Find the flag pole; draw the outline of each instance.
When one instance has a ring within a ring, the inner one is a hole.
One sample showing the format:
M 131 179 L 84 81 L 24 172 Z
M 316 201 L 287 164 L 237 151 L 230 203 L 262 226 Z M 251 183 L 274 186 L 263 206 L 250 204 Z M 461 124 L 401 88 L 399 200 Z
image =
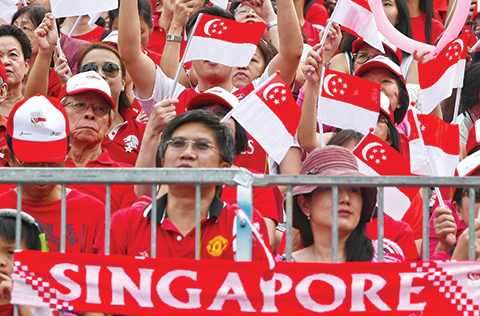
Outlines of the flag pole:
M 473 51 L 475 51 L 480 45 L 480 40 L 478 40 L 475 45 L 470 49 Z
M 426 161 L 430 176 L 433 176 L 433 173 L 432 168 L 430 162 L 430 158 L 428 152 L 427 152 L 423 137 L 422 132 L 419 126 L 417 114 L 416 113 L 413 109 L 412 113 L 414 117 L 416 127 L 418 131 L 421 145 L 427 158 L 427 161 Z M 442 208 L 445 208 L 445 206 L 443 198 L 439 189 L 439 187 L 434 187 L 435 191 L 437 195 L 439 203 Z
M 320 95 L 322 90 L 322 86 L 324 77 L 325 69 L 326 68 L 322 67 L 322 71 L 319 86 L 320 84 L 319 95 L 317 98 L 317 121 L 319 124 L 320 139 L 321 143 L 321 147 L 325 147 L 324 132 L 323 127 L 323 123 L 321 119 L 320 113 L 320 109 L 319 105 Z
M 72 36 L 78 25 L 80 21 L 83 16 L 84 15 L 79 15 L 81 16 L 78 16 L 69 34 L 68 33 L 68 37 L 72 37 Z
M 171 96 L 169 97 L 176 97 L 174 93 L 176 89 L 183 66 L 185 62 L 185 57 L 189 48 L 191 43 L 190 39 L 188 39 L 186 47 L 175 76 L 174 83 L 169 95 Z M 198 17 L 196 22 L 191 32 L 192 36 L 194 34 L 199 23 L 204 14 L 202 12 Z
M 459 106 L 461 95 L 462 88 L 457 88 L 456 95 L 455 103 L 454 114 L 452 122 L 452 124 L 458 124 L 457 121 L 459 110 Z
M 226 114 L 221 121 L 221 123 L 225 123 L 228 119 L 232 117 L 233 111 L 240 106 L 241 102 L 248 99 L 252 96 L 254 95 L 271 81 L 274 77 L 279 75 L 280 73 L 280 71 L 278 70 L 268 78 L 251 92 L 235 107 Z

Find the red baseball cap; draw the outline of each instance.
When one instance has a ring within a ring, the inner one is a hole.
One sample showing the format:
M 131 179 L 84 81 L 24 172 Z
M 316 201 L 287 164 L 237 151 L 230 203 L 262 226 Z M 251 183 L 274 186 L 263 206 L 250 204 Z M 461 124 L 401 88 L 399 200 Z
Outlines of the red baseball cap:
M 0 77 L 2 78 L 3 82 L 3 83 L 7 83 L 8 77 L 6 71 L 6 69 L 4 65 L 0 59 Z
M 108 84 L 97 72 L 93 71 L 89 71 L 87 72 L 79 73 L 71 77 L 62 88 L 62 89 L 57 99 L 61 100 L 67 96 L 75 95 L 80 93 L 90 91 L 95 92 L 101 95 L 107 102 L 112 110 L 116 109 L 116 104 L 111 96 L 111 92 L 110 88 Z
M 16 104 L 9 115 L 6 132 L 12 138 L 12 146 L 15 157 L 22 162 L 36 163 L 39 162 L 50 162 L 55 163 L 65 161 L 68 151 L 68 138 L 70 131 L 68 117 L 63 106 L 58 99 L 37 94 Z
M 389 41 L 384 37 L 383 36 L 382 41 L 383 47 L 387 50 L 394 54 L 398 59 L 400 64 L 402 63 L 403 57 L 402 52 L 399 48 Z M 371 45 L 367 43 L 366 43 L 363 38 L 357 38 L 352 44 L 352 53 L 354 53 L 358 51 L 364 44 Z
M 203 105 L 208 104 L 219 104 L 224 106 L 229 109 L 233 109 L 239 102 L 236 96 L 230 92 L 220 87 L 214 87 L 207 90 L 202 93 L 196 95 L 189 100 L 186 107 L 187 111 L 199 108 Z
M 466 144 L 466 149 L 468 155 L 475 147 L 476 147 L 480 145 L 480 122 L 478 119 L 471 128 L 470 128 Z
M 356 70 L 355 74 L 356 76 L 360 76 L 365 73 L 373 69 L 378 68 L 382 68 L 390 71 L 402 79 L 403 82 L 405 82 L 402 72 L 399 66 L 390 59 L 384 56 L 376 56 L 376 57 L 370 60 L 363 64 Z

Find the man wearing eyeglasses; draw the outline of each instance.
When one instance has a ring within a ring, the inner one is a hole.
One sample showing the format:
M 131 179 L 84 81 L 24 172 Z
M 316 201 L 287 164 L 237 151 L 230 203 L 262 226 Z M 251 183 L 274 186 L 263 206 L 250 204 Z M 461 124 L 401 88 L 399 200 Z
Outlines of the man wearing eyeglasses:
M 110 94 L 109 84 L 97 73 L 92 71 L 77 74 L 70 78 L 62 89 L 59 96 L 70 121 L 71 147 L 66 163 L 66 167 L 106 168 L 133 167 L 130 165 L 115 161 L 110 158 L 106 149 L 102 148 L 102 143 L 112 123 L 113 110 L 116 105 Z M 132 185 L 117 184 L 111 186 L 111 208 L 112 212 L 124 207 L 130 206 L 136 199 Z M 68 187 L 75 188 L 84 193 L 93 196 L 106 204 L 106 187 L 102 185 L 82 184 L 72 184 Z
M 57 99 L 36 95 L 16 104 L 12 110 L 7 125 L 7 140 L 8 146 L 5 150 L 6 158 L 11 167 L 40 168 L 38 167 L 64 168 L 69 146 L 70 131 L 67 115 L 63 106 Z M 73 189 L 66 189 L 66 252 L 93 252 L 93 243 L 105 217 L 104 206 L 99 200 Z M 22 210 L 37 219 L 43 224 L 51 251 L 60 251 L 61 223 L 61 207 L 62 189 L 60 184 L 42 183 L 38 184 L 23 184 L 22 189 Z M 0 208 L 17 208 L 17 187 L 0 195 Z
M 227 125 L 220 123 L 218 117 L 210 111 L 194 110 L 176 116 L 166 125 L 158 152 L 158 160 L 163 168 L 230 168 L 235 156 L 235 146 L 233 136 Z M 157 227 L 156 257 L 172 257 L 195 258 L 195 184 L 168 184 L 168 192 L 156 201 L 158 226 Z M 235 206 L 220 200 L 217 195 L 218 187 L 214 184 L 206 184 L 201 186 L 201 235 L 200 250 L 202 259 L 234 259 L 235 249 Z M 150 197 L 143 196 L 131 207 L 119 211 L 111 217 L 111 244 L 110 253 L 135 256 L 151 257 L 151 223 L 152 201 Z M 264 251 L 271 251 L 266 248 L 262 249 L 258 241 L 253 239 L 252 258 L 258 260 L 266 259 Z M 253 221 L 259 229 L 261 234 L 267 238 L 268 234 L 266 226 L 260 214 L 254 210 Z M 104 231 L 103 228 L 94 245 L 100 252 L 104 252 Z

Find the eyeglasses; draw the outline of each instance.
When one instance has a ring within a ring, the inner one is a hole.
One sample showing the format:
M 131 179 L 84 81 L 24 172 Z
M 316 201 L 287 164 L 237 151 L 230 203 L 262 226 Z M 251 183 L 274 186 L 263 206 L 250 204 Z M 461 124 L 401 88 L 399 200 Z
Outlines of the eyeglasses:
M 207 140 L 203 139 L 192 140 L 188 140 L 184 138 L 179 137 L 175 137 L 165 143 L 175 149 L 184 149 L 187 147 L 188 143 L 192 143 L 193 148 L 195 151 L 204 152 L 210 149 L 215 148 L 217 147 L 211 143 Z
M 371 59 L 375 58 L 377 56 L 386 56 L 382 54 L 372 54 L 358 53 L 354 53 L 353 55 L 354 61 L 360 64 L 364 64 L 365 63 Z
M 250 13 L 251 12 L 255 14 L 256 13 L 254 9 L 248 6 L 239 6 L 238 8 L 234 10 L 234 15 L 246 15 Z
M 111 78 L 114 78 L 118 76 L 120 69 L 119 65 L 116 64 L 112 62 L 107 62 L 101 66 L 102 72 L 106 75 Z M 94 71 L 98 73 L 99 66 L 97 64 L 93 63 L 89 63 L 85 64 L 81 67 L 79 72 L 83 72 Z
M 92 108 L 93 112 L 97 115 L 100 116 L 104 116 L 108 114 L 110 110 L 111 109 L 107 106 L 103 104 L 89 104 L 85 102 L 74 101 L 70 101 L 65 104 L 64 107 L 70 106 L 76 111 L 81 113 L 85 113 L 88 109 L 88 108 Z

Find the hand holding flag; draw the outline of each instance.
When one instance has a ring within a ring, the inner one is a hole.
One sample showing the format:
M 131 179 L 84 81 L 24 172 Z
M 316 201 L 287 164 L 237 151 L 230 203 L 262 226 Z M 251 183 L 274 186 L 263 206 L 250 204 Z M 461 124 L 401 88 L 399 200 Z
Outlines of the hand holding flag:
M 300 119 L 301 111 L 295 101 L 290 89 L 286 83 L 275 72 L 267 81 L 252 92 L 235 107 L 222 121 L 224 121 L 232 116 L 238 121 L 253 138 L 255 138 L 265 150 L 278 164 L 282 161 L 289 149 L 294 144 L 294 140 Z

